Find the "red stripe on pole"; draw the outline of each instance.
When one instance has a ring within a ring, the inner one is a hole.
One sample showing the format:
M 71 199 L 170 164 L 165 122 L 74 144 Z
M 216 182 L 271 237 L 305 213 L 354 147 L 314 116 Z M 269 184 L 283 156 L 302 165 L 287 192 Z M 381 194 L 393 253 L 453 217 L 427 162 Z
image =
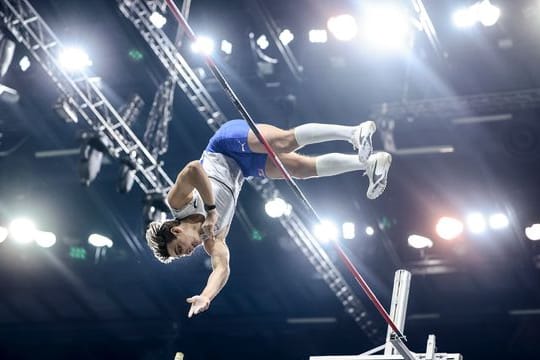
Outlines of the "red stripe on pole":
M 314 209 L 289 173 L 285 168 L 278 156 L 256 126 L 256 124 L 227 81 L 219 69 L 210 55 L 206 55 L 205 59 L 208 66 L 225 91 L 229 96 L 231 100 L 266 150 L 271 160 L 280 171 L 291 188 L 320 223 L 320 218 Z M 338 242 L 331 242 L 348 269 L 362 288 L 377 310 L 399 338 L 406 339 L 403 335 L 368 285 L 346 254 Z M 191 40 L 195 41 L 197 37 L 185 19 L 173 0 L 166 0 L 167 5 L 186 33 Z

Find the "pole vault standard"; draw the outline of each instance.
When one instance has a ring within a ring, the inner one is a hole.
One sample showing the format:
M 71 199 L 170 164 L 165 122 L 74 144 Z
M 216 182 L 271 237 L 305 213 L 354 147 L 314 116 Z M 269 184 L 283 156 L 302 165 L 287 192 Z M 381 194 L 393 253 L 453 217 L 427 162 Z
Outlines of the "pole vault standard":
M 311 212 L 319 223 L 321 219 L 302 191 L 286 169 L 277 155 L 270 145 L 258 129 L 255 122 L 219 69 L 213 59 L 210 55 L 205 55 L 205 60 L 208 66 L 220 84 L 251 129 L 257 138 L 265 148 L 271 160 L 283 175 L 285 180 L 293 191 L 302 201 L 308 210 Z M 389 326 L 394 332 L 395 336 L 399 339 L 405 339 L 405 337 L 396 325 L 362 276 L 355 267 L 338 242 L 332 242 L 335 249 L 346 266 Z M 167 5 L 187 35 L 192 41 L 196 41 L 197 37 L 191 27 L 187 22 L 173 0 L 166 0 Z

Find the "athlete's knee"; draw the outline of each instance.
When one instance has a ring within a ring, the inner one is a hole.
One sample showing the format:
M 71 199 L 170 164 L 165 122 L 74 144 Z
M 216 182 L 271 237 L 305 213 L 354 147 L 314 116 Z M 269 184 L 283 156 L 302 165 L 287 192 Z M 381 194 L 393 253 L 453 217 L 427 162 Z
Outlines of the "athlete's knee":
M 294 135 L 294 130 L 290 129 L 291 130 L 280 130 L 279 136 L 275 137 L 272 144 L 276 152 L 283 153 L 287 153 L 292 152 L 299 146 Z

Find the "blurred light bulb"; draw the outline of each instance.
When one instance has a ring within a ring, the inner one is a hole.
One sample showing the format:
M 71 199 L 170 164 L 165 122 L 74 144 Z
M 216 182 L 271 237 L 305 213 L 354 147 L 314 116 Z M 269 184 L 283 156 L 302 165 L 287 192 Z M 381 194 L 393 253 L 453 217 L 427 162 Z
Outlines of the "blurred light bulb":
M 412 247 L 418 249 L 431 248 L 433 245 L 433 241 L 430 239 L 426 237 L 418 235 L 413 234 L 408 237 L 408 245 Z
M 439 220 L 436 226 L 436 231 L 438 235 L 442 238 L 446 240 L 451 240 L 456 238 L 462 233 L 463 229 L 463 223 L 456 219 L 448 217 L 443 217 L 439 219 Z

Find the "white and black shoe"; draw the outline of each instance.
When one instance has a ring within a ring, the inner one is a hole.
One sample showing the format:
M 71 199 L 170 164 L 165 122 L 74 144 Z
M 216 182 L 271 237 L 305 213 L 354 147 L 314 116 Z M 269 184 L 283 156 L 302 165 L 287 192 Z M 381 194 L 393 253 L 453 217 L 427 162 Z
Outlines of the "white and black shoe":
M 351 142 L 354 148 L 358 150 L 358 154 L 360 162 L 364 163 L 367 161 L 373 150 L 372 143 L 372 137 L 376 130 L 376 125 L 374 121 L 366 121 L 362 123 L 354 130 Z
M 383 152 L 377 152 L 368 157 L 366 164 L 366 170 L 364 174 L 368 176 L 369 182 L 369 186 L 366 194 L 367 198 L 372 200 L 378 198 L 385 190 L 387 183 L 388 174 L 392 161 L 392 157 L 389 153 Z

